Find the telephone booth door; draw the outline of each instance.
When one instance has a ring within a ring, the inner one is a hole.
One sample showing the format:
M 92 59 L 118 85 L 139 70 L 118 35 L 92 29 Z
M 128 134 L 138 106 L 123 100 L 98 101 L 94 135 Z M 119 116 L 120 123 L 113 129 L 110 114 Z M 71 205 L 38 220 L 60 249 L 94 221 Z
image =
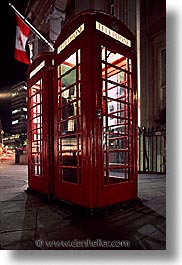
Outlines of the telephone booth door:
M 98 159 L 95 167 L 100 172 L 99 177 L 99 189 L 98 196 L 99 206 L 107 205 L 137 197 L 137 167 L 136 163 L 137 159 L 136 154 L 136 130 L 137 126 L 136 115 L 136 63 L 135 54 L 119 46 L 105 40 L 104 35 L 98 34 L 96 51 L 96 54 L 100 54 L 101 66 L 100 70 L 102 78 L 101 79 L 102 83 L 100 89 L 96 89 L 96 97 L 98 100 L 96 103 L 96 107 L 97 119 L 95 119 L 95 127 L 97 130 L 95 137 L 97 139 L 95 148 L 98 153 Z M 100 76 L 98 76 L 98 83 L 100 83 Z
M 131 199 L 135 199 L 137 195 L 136 131 L 137 125 L 136 116 L 136 68 L 135 37 L 120 21 L 113 17 L 99 12 L 86 12 L 81 14 L 66 25 L 55 43 L 56 54 L 55 59 L 54 75 L 55 79 L 54 111 L 54 180 L 55 196 L 61 199 L 82 205 L 90 208 L 94 208 L 112 204 Z
M 53 68 L 52 70 L 54 56 L 50 53 L 51 54 L 39 55 L 35 60 L 30 66 L 27 73 L 28 101 L 28 167 L 28 185 L 30 189 L 42 192 L 49 194 L 52 193 L 52 147 L 53 123 L 52 113 L 53 75 Z
M 81 58 L 82 54 L 80 46 L 75 45 L 68 50 L 67 49 L 65 55 L 63 52 L 56 60 L 56 65 L 55 63 L 57 81 L 55 87 L 56 88 L 54 100 L 55 119 L 54 130 L 55 135 L 54 138 L 55 143 L 54 148 L 55 176 L 54 174 L 55 182 L 54 180 L 55 188 L 55 196 L 62 199 L 76 203 L 81 204 L 86 200 L 83 174 L 84 168 L 83 163 L 84 143 L 83 134 L 84 128 L 82 112 L 83 112 L 83 96 L 81 92 L 82 88 L 81 69 Z

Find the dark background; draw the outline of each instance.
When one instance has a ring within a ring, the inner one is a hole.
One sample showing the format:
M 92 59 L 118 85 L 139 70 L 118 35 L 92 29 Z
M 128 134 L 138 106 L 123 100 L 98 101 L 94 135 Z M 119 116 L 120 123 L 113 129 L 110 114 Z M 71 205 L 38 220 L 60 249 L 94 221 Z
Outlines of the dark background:
M 16 29 L 16 20 L 15 11 L 9 6 L 9 2 L 13 4 L 17 9 L 20 13 L 24 15 L 24 12 L 27 5 L 28 0 L 5 0 L 1 6 L 0 11 L 1 38 L 0 41 L 0 116 L 2 123 L 3 129 L 5 133 L 11 133 L 11 95 L 7 92 L 11 92 L 11 87 L 17 84 L 22 81 L 26 81 L 26 72 L 28 68 L 28 65 L 14 60 L 15 45 Z

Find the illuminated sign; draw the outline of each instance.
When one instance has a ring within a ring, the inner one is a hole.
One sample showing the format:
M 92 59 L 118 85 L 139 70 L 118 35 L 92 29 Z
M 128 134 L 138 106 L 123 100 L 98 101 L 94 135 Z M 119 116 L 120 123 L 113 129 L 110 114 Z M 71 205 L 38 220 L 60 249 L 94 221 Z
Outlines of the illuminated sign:
M 109 36 L 125 45 L 129 47 L 131 47 L 131 41 L 126 38 L 123 36 L 112 30 L 106 26 L 96 21 L 96 29 Z
M 57 48 L 57 54 L 58 54 L 63 50 L 65 49 L 67 45 L 68 45 L 80 35 L 84 30 L 84 22 L 81 26 L 80 24 L 80 27 L 75 30 L 61 45 Z
M 45 66 L 45 61 L 43 61 L 31 72 L 29 77 L 31 78 Z

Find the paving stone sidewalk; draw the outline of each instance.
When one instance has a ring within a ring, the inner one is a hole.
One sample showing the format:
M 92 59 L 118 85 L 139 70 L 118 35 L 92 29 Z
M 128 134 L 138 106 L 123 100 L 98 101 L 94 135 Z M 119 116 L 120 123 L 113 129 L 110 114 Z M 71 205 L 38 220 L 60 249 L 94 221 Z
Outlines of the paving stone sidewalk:
M 166 186 L 165 188 L 166 179 L 165 175 L 139 175 L 139 201 L 128 202 L 115 208 L 111 211 L 106 210 L 99 214 L 91 216 L 78 209 L 73 210 L 65 204 L 54 201 L 49 202 L 42 197 L 35 194 L 30 194 L 25 191 L 27 188 L 27 166 L 23 165 L 15 165 L 1 162 L 0 167 L 0 232 L 0 249 L 5 250 L 43 250 L 90 249 L 135 250 L 165 250 L 166 246 L 166 231 L 165 204 L 166 200 L 165 196 Z

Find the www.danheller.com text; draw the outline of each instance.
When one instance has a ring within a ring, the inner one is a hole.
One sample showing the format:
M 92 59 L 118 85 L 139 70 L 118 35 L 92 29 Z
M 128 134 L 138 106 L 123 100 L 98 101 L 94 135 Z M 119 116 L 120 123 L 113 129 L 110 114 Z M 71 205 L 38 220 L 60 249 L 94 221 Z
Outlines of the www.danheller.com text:
M 82 240 L 77 239 L 71 240 L 48 240 L 38 239 L 35 241 L 35 245 L 40 248 L 46 247 L 49 248 L 90 248 L 88 247 L 93 248 L 99 247 L 104 248 L 126 248 L 130 247 L 130 241 L 126 240 L 108 240 L 98 239 L 92 240 L 88 239 Z

